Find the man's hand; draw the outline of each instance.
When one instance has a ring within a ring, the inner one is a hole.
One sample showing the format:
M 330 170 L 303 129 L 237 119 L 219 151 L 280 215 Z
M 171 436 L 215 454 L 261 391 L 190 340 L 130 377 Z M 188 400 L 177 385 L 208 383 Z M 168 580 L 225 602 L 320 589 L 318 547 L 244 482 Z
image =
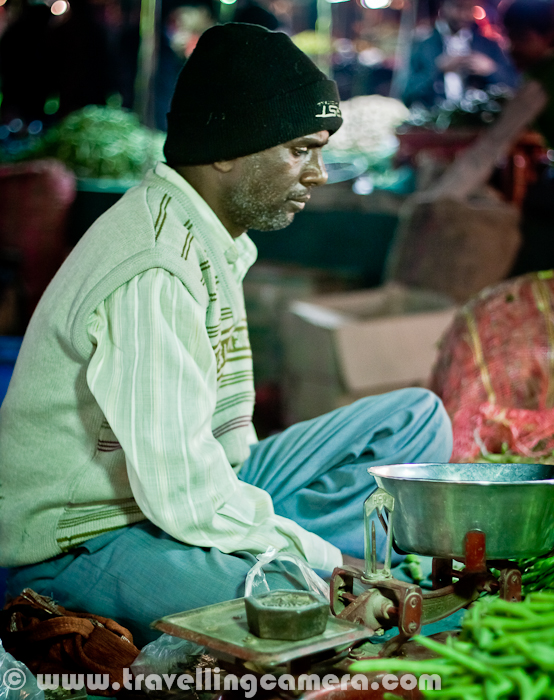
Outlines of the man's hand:
M 469 56 L 465 55 L 461 56 L 450 56 L 446 54 L 442 54 L 436 58 L 436 65 L 439 70 L 444 73 L 451 72 L 461 72 L 467 70 L 467 61 Z
M 345 554 L 343 554 L 343 565 L 353 567 L 359 569 L 363 572 L 365 569 L 365 561 L 362 559 L 355 558 Z
M 442 73 L 453 72 L 461 72 L 484 76 L 489 76 L 497 70 L 497 66 L 496 62 L 486 55 L 479 52 L 472 52 L 471 54 L 462 56 L 450 56 L 443 54 L 437 57 L 436 62 L 437 67 Z
M 478 52 L 474 52 L 467 57 L 467 70 L 474 75 L 488 76 L 494 73 L 497 69 L 497 65 L 495 61 L 485 54 Z

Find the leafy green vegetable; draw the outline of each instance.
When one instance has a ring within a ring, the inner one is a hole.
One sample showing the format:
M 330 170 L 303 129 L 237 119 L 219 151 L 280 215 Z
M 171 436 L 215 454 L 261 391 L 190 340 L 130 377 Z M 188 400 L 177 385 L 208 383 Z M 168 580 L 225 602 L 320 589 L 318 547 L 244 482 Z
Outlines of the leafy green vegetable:
M 134 113 L 119 109 L 91 105 L 69 115 L 57 126 L 49 130 L 30 151 L 24 154 L 25 159 L 41 157 L 52 157 L 62 161 L 80 178 L 103 178 L 133 180 L 139 180 L 145 171 L 158 160 L 163 159 L 162 150 L 165 134 L 143 127 Z

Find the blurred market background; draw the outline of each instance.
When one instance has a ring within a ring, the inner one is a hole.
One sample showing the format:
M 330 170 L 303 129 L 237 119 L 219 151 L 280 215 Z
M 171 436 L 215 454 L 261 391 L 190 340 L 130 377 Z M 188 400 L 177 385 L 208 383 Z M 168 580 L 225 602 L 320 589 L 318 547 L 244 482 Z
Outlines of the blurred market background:
M 510 62 L 500 17 L 502 8 L 495 0 L 470 5 L 475 30 L 497 46 L 505 60 L 503 78 L 489 84 L 466 86 L 454 100 L 441 94 L 429 101 L 409 93 L 415 84 L 410 65 L 416 48 L 432 34 L 439 8 L 433 0 L 37 0 L 0 0 L 0 400 L 8 382 L 20 339 L 39 297 L 69 251 L 93 222 L 162 157 L 166 114 L 177 75 L 202 32 L 213 24 L 234 21 L 252 22 L 286 33 L 338 83 L 345 123 L 324 152 L 330 183 L 314 193 L 311 204 L 286 230 L 273 233 L 250 232 L 259 249 L 259 259 L 246 278 L 245 291 L 258 393 L 256 423 L 261 436 L 376 391 L 428 383 L 437 342 L 460 305 L 487 286 L 522 273 L 554 267 L 554 242 L 550 233 L 554 153 L 531 127 L 493 167 L 469 214 L 448 215 L 441 230 L 452 233 L 441 256 L 423 233 L 416 247 L 419 261 L 428 262 L 437 273 L 416 275 L 417 264 L 401 267 L 405 235 L 400 233 L 403 208 L 415 193 L 425 191 L 469 144 L 496 119 L 522 79 Z

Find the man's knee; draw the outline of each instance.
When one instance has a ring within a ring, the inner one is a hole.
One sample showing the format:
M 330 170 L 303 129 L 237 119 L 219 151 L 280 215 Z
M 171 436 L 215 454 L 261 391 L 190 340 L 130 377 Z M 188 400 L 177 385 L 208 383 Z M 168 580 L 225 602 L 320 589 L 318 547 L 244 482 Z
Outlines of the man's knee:
M 373 402 L 377 399 L 383 400 L 384 399 L 388 400 L 394 409 L 409 410 L 412 412 L 415 418 L 422 417 L 434 418 L 439 422 L 449 429 L 451 424 L 449 417 L 440 398 L 433 392 L 427 389 L 419 387 L 410 387 L 389 392 L 380 396 L 371 396 L 360 399 L 356 404 L 362 411 L 366 408 L 365 403 L 369 409 L 374 407 Z
M 452 452 L 452 428 L 451 421 L 441 400 L 437 395 L 428 389 L 416 387 L 411 387 L 391 392 L 390 397 L 394 404 L 402 410 L 407 411 L 410 418 L 411 427 L 407 429 L 412 436 L 412 440 L 415 436 L 414 431 L 418 434 L 420 448 L 422 442 L 426 444 L 423 450 L 427 461 L 448 462 Z
M 415 404 L 421 407 L 421 410 L 428 412 L 431 414 L 438 412 L 440 415 L 444 414 L 448 418 L 441 399 L 435 393 L 428 389 L 419 387 L 412 387 L 398 390 L 398 393 L 403 395 L 405 398 L 406 405 Z
M 406 400 L 413 403 L 416 416 L 427 430 L 430 440 L 437 451 L 436 461 L 449 461 L 452 451 L 452 426 L 450 418 L 440 398 L 433 392 L 427 389 L 414 387 L 402 390 L 406 393 Z

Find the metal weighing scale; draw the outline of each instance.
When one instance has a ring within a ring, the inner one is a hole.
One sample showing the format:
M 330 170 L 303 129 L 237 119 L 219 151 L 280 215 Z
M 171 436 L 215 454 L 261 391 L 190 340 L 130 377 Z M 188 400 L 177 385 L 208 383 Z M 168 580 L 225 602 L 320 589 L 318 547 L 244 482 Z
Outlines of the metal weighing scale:
M 268 672 L 304 673 L 341 666 L 345 668 L 355 659 L 396 654 L 424 625 L 440 620 L 469 605 L 484 592 L 498 592 L 506 600 L 516 601 L 521 599 L 521 574 L 514 560 L 541 555 L 554 550 L 554 465 L 484 464 L 415 464 L 373 467 L 369 469 L 380 487 L 365 501 L 365 571 L 344 566 L 334 570 L 331 583 L 330 616 L 324 633 L 298 642 L 259 638 L 249 632 L 243 598 L 164 617 L 153 624 L 156 629 L 207 647 L 223 668 L 246 671 L 245 666 Z M 433 590 L 424 593 L 419 585 L 396 580 L 391 573 L 392 547 L 401 552 L 433 556 Z M 383 568 L 377 568 L 374 513 L 387 532 L 387 551 Z M 398 626 L 398 636 L 383 645 L 363 644 L 370 638 Z

